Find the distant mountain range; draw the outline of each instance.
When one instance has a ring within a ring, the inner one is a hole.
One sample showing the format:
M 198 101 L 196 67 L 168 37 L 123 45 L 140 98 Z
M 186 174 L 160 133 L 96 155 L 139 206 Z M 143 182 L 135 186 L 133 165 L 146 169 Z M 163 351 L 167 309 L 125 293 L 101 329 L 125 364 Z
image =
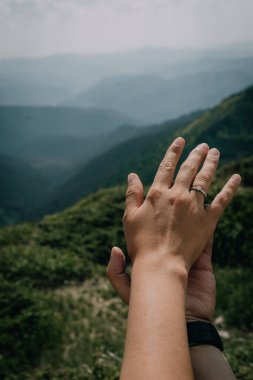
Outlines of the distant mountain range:
M 75 173 L 81 162 L 82 166 L 86 162 L 117 144 L 138 134 L 140 130 L 129 125 L 132 120 L 118 112 L 109 110 L 89 109 L 84 110 L 75 108 L 51 107 L 16 107 L 0 107 L 0 179 L 1 183 L 0 200 L 0 224 L 23 220 L 30 214 L 32 209 L 36 207 L 47 198 L 53 187 L 65 181 Z
M 185 135 L 191 146 L 202 138 L 222 148 L 224 161 L 230 161 L 235 150 L 238 158 L 247 157 L 251 148 L 251 122 L 250 105 L 252 100 L 247 101 L 250 90 L 242 92 L 232 108 L 229 98 L 218 107 L 206 112 L 204 110 L 215 105 L 223 98 L 244 88 L 253 82 L 253 62 L 252 51 L 248 54 L 234 50 L 213 51 L 178 50 L 160 48 L 111 55 L 77 56 L 66 55 L 31 59 L 17 59 L 0 61 L 0 156 L 2 196 L 0 203 L 0 224 L 10 223 L 37 217 L 64 208 L 89 193 L 101 188 L 125 182 L 128 171 L 137 170 L 148 184 L 151 180 L 162 153 L 171 138 L 179 133 Z
M 79 136 L 81 124 L 76 130 L 77 135 L 70 137 L 60 134 L 59 124 L 51 128 L 52 137 L 49 133 L 44 135 L 35 133 L 36 128 L 29 123 L 23 134 L 21 130 L 13 128 L 11 123 L 3 136 L 8 147 L 7 137 L 16 136 L 30 136 L 30 128 L 34 133 L 34 139 L 23 141 L 23 148 L 16 149 L 16 154 L 10 160 L 10 169 L 8 165 L 8 159 L 5 155 L 1 157 L 2 162 L 1 179 L 2 193 L 1 202 L 2 224 L 12 221 L 34 218 L 66 208 L 84 196 L 101 188 L 125 183 L 127 175 L 130 171 L 136 171 L 147 185 L 151 182 L 160 160 L 170 141 L 176 136 L 181 135 L 185 137 L 187 142 L 185 154 L 197 143 L 205 141 L 221 150 L 221 162 L 225 163 L 252 156 L 253 136 L 252 124 L 253 116 L 253 86 L 242 92 L 226 99 L 219 105 L 205 112 L 201 112 L 163 123 L 143 128 L 124 126 L 107 134 L 87 138 Z M 9 189 L 15 188 L 14 197 L 7 196 Z M 18 197 L 18 194 L 25 194 L 25 197 Z M 35 203 L 29 200 L 36 199 Z M 11 200 L 16 197 L 15 202 Z M 7 216 L 12 214 L 13 218 Z
M 49 105 L 53 106 L 70 102 L 77 96 L 102 80 L 112 77 L 125 76 L 150 76 L 168 80 L 208 73 L 231 72 L 239 72 L 253 77 L 253 54 L 252 49 L 247 48 L 239 50 L 235 48 L 200 51 L 192 49 L 181 50 L 165 48 L 149 48 L 136 51 L 103 55 L 58 55 L 33 59 L 24 58 L 4 60 L 0 61 L 0 105 L 27 105 L 42 106 Z
M 252 156 L 253 138 L 253 86 L 246 90 L 224 100 L 221 104 L 197 117 L 193 115 L 144 129 L 146 133 L 118 145 L 87 163 L 71 178 L 52 195 L 51 200 L 45 207 L 37 210 L 41 215 L 66 208 L 87 194 L 99 189 L 119 184 L 126 182 L 127 174 L 132 171 L 137 172 L 146 184 L 150 184 L 165 151 L 168 145 L 173 138 L 179 135 L 186 137 L 187 145 L 185 151 L 185 156 L 196 144 L 206 141 L 211 147 L 216 146 L 221 152 L 221 164 Z
M 47 137 L 62 136 L 72 136 L 81 138 L 85 138 L 106 133 L 111 132 L 121 125 L 125 124 L 134 123 L 134 120 L 126 116 L 119 112 L 113 110 L 92 108 L 83 109 L 60 107 L 0 107 L 0 153 L 12 154 L 18 149 L 22 148 L 24 144 L 35 139 Z
M 147 123 L 161 122 L 165 120 L 171 119 L 198 109 L 205 109 L 213 106 L 226 97 L 245 88 L 253 83 L 253 76 L 240 71 L 225 71 L 215 72 L 200 73 L 175 79 L 166 80 L 159 77 L 151 76 L 132 76 L 114 77 L 103 80 L 84 92 L 75 97 L 69 104 L 72 106 L 84 107 L 112 108 L 117 110 L 136 119 L 143 120 Z

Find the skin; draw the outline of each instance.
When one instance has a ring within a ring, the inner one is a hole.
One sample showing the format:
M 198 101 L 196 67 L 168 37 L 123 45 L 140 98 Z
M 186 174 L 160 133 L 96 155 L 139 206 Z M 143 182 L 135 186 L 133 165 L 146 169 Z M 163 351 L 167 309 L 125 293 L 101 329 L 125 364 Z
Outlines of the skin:
M 186 307 L 185 312 L 187 321 L 195 321 L 202 320 L 211 321 L 216 301 L 216 286 L 211 259 L 212 253 L 212 241 L 211 239 L 200 256 L 193 265 L 189 273 L 186 294 Z M 190 348 L 191 361 L 195 380 L 215 380 L 221 378 L 224 380 L 235 380 L 235 377 L 223 353 L 214 346 L 202 345 Z M 111 283 L 116 290 L 123 301 L 128 304 L 130 297 L 131 280 L 129 275 L 126 271 L 126 260 L 123 251 L 117 247 L 112 247 L 111 256 L 108 266 L 108 276 Z
M 126 195 L 126 208 L 123 220 L 124 230 L 127 244 L 128 254 L 133 264 L 132 269 L 129 310 L 124 357 L 121 374 L 121 379 L 173 379 L 193 379 L 193 374 L 187 340 L 185 317 L 185 300 L 189 271 L 205 248 L 213 233 L 219 218 L 233 197 L 240 183 L 240 175 L 233 175 L 209 207 L 204 208 L 202 195 L 194 191 L 189 191 L 190 187 L 200 185 L 207 193 L 218 163 L 219 153 L 215 148 L 210 150 L 206 143 L 194 149 L 182 165 L 172 187 L 173 175 L 184 146 L 183 138 L 178 138 L 169 148 L 158 170 L 153 183 L 143 202 L 143 187 L 139 178 L 136 174 L 129 175 L 129 183 Z M 197 172 L 202 163 L 202 169 Z
M 214 309 L 215 309 L 216 289 L 216 284 L 211 260 L 212 250 L 212 240 L 210 240 L 200 256 L 193 265 L 189 273 L 186 294 L 186 321 L 203 320 L 211 321 Z M 131 279 L 129 275 L 126 271 L 126 259 L 122 250 L 118 247 L 112 247 L 111 255 L 107 270 L 109 280 L 124 303 L 129 304 L 130 296 Z

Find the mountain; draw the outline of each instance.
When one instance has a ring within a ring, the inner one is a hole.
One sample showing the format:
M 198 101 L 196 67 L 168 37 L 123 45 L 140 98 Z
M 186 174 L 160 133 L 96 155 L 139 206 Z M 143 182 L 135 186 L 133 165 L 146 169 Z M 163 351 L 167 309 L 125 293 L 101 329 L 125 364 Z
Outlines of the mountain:
M 244 91 L 226 99 L 217 106 L 203 113 L 198 117 L 193 115 L 168 122 L 145 129 L 145 134 L 120 144 L 84 165 L 74 176 L 55 192 L 48 205 L 40 210 L 41 214 L 49 213 L 54 210 L 61 210 L 75 202 L 83 196 L 100 188 L 109 187 L 116 184 L 125 183 L 128 173 L 132 171 L 137 172 L 146 184 L 150 184 L 165 151 L 168 145 L 174 137 L 181 135 L 185 137 L 187 142 L 185 156 L 196 144 L 206 141 L 211 147 L 216 146 L 221 152 L 221 162 L 226 162 L 251 156 L 253 143 L 253 86 Z
M 152 76 L 157 76 L 163 79 L 175 79 L 183 76 L 201 74 L 209 72 L 239 72 L 253 76 L 252 48 L 235 46 L 227 48 L 208 50 L 157 48 L 147 48 L 134 51 L 110 54 L 84 55 L 57 55 L 35 58 L 21 58 L 0 60 L 0 105 L 32 105 L 36 106 L 55 105 L 69 101 L 81 92 L 86 90 L 101 80 L 109 77 L 126 75 L 135 76 L 145 75 Z
M 60 213 L 44 218 L 38 222 L 12 226 L 0 230 L 0 343 L 0 371 L 2 379 L 24 380 L 59 379 L 119 379 L 119 371 L 124 343 L 125 322 L 127 317 L 128 309 L 116 295 L 105 275 L 111 247 L 115 245 L 122 247 L 126 253 L 122 224 L 125 187 L 116 187 L 97 192 L 83 199 L 72 207 Z M 222 320 L 218 328 L 226 332 L 225 349 L 237 378 L 250 380 L 252 372 L 250 364 L 253 352 L 252 335 L 252 321 L 253 305 L 251 299 L 253 287 L 252 274 L 253 252 L 252 247 L 253 231 L 252 220 L 253 204 L 252 189 L 247 190 L 242 189 L 219 223 L 214 242 L 215 273 L 217 284 L 217 303 L 214 321 Z
M 90 109 L 84 110 L 74 108 L 70 109 L 53 107 L 0 107 L 0 166 L 1 172 L 0 225 L 12 223 L 28 219 L 32 209 L 36 209 L 40 204 L 44 203 L 55 186 L 59 186 L 78 171 L 80 163 L 84 163 L 119 143 L 137 135 L 141 130 L 128 125 L 130 119 L 119 113 L 109 110 Z
M 34 58 L 19 58 L 0 60 L 0 86 L 15 82 L 23 84 L 49 86 L 68 89 L 73 92 L 77 92 L 93 84 L 97 81 L 103 78 L 114 75 L 131 74 L 136 74 L 146 72 L 152 72 L 153 68 L 158 68 L 162 65 L 172 65 L 181 62 L 195 61 L 209 56 L 218 57 L 222 56 L 222 60 L 226 56 L 226 52 L 216 52 L 208 50 L 201 51 L 194 49 L 187 49 L 153 48 L 153 47 L 124 52 L 118 52 L 110 54 L 101 54 L 79 55 L 64 54 Z M 233 55 L 229 53 L 230 60 Z
M 5 154 L 13 154 L 30 141 L 44 137 L 69 136 L 85 138 L 113 131 L 122 124 L 132 124 L 134 120 L 116 111 L 103 109 L 92 108 L 84 109 L 60 107 L 0 107 L 0 153 Z
M 99 80 L 113 75 L 134 74 L 149 72 L 157 68 L 162 64 L 173 64 L 183 61 L 190 60 L 205 56 L 208 53 L 187 49 L 183 50 L 160 48 L 149 48 L 139 50 L 113 54 L 79 55 L 63 54 L 37 58 L 23 58 L 0 60 L 0 100 L 6 105 L 25 105 L 32 104 L 40 106 L 45 104 L 55 104 L 55 100 L 63 101 L 62 97 L 68 98 L 87 88 L 95 83 Z M 46 94 L 49 98 L 47 103 Z M 56 90 L 61 89 L 61 93 Z
M 32 166 L 51 178 L 51 182 L 54 186 L 60 182 L 66 181 L 66 179 L 73 176 L 73 173 L 78 172 L 80 166 L 97 156 L 108 150 L 112 147 L 118 144 L 142 133 L 142 129 L 126 125 L 124 125 L 111 132 L 106 133 L 102 133 L 98 135 L 89 137 L 81 137 L 69 135 L 50 136 L 50 135 L 43 136 L 32 139 L 23 144 L 21 148 L 14 151 L 14 156 L 30 162 Z
M 58 187 L 74 175 L 84 163 L 92 159 L 96 156 L 108 150 L 113 146 L 141 133 L 142 129 L 129 126 L 123 126 L 110 133 L 104 134 L 94 137 L 85 138 L 69 136 L 46 136 L 38 137 L 23 144 L 21 148 L 15 151 L 15 155 L 11 156 L 5 155 L 0 155 L 0 177 L 1 181 L 0 198 L 0 226 L 15 223 L 29 219 L 34 210 L 40 205 L 45 203 L 50 196 L 54 188 Z
M 0 155 L 0 180 L 1 184 L 0 191 L 0 226 L 26 219 L 33 209 L 40 203 L 42 199 L 47 197 L 51 189 L 50 183 L 50 179 L 39 171 L 35 169 L 27 162 L 23 160 L 18 160 L 14 158 Z
M 216 71 L 194 74 L 174 79 L 166 80 L 162 77 L 147 75 L 114 77 L 105 79 L 99 82 L 89 89 L 76 96 L 69 104 L 70 106 L 87 107 L 112 108 L 131 116 L 136 119 L 143 120 L 147 123 L 161 122 L 165 120 L 172 119 L 191 112 L 198 109 L 205 109 L 213 106 L 226 97 L 245 88 L 253 83 L 253 75 L 246 74 L 242 71 Z
M 253 187 L 253 156 L 247 158 L 238 160 L 232 161 L 222 166 L 217 175 L 218 178 L 227 178 L 233 174 L 234 173 L 240 173 L 240 174 L 242 178 L 242 183 L 245 188 Z
M 11 79 L 8 81 L 5 80 L 6 83 L 0 82 L 0 106 L 17 106 L 15 105 L 23 106 L 55 106 L 74 95 L 75 94 L 67 89 L 50 85 L 46 86 L 42 84 L 24 83 L 19 80 L 14 80 L 13 84 Z
M 253 87 L 250 88 L 225 100 L 216 107 L 205 112 L 197 113 L 164 123 L 138 129 L 128 126 L 124 126 L 109 133 L 92 138 L 60 136 L 43 136 L 23 144 L 23 148 L 15 151 L 21 155 L 16 158 L 20 157 L 37 171 L 32 175 L 49 179 L 48 190 L 41 195 L 40 188 L 32 186 L 26 191 L 28 203 L 31 196 L 39 200 L 31 209 L 28 204 L 23 203 L 18 218 L 13 217 L 11 221 L 35 219 L 46 214 L 63 209 L 71 205 L 87 194 L 102 188 L 124 183 L 129 172 L 136 171 L 140 176 L 145 184 L 150 184 L 164 152 L 174 136 L 182 135 L 186 138 L 187 144 L 185 154 L 197 143 L 205 141 L 211 146 L 215 146 L 221 150 L 221 162 L 226 163 L 238 159 L 246 158 L 252 155 L 252 144 L 253 140 L 252 129 Z M 1 200 L 1 208 L 10 212 L 9 202 L 7 208 L 4 196 Z M 2 182 L 7 192 L 9 184 Z M 10 177 L 16 172 L 8 172 Z

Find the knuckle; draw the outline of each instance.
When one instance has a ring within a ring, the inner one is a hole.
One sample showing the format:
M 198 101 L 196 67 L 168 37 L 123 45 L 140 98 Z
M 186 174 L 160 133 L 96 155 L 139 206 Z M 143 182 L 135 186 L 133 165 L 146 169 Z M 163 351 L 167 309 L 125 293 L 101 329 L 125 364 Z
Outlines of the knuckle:
M 181 204 L 186 202 L 187 200 L 187 199 L 182 193 L 178 191 L 173 191 L 175 192 L 171 192 L 170 196 L 169 200 L 170 198 L 170 204 L 179 204 L 179 203 Z
M 167 151 L 167 153 L 171 154 L 171 153 L 176 156 L 180 150 L 180 147 L 174 144 L 172 144 Z
M 194 156 L 202 158 L 203 157 L 203 153 L 200 151 L 196 149 L 192 151 L 191 155 Z
M 202 171 L 204 172 L 201 172 L 197 175 L 196 180 L 200 180 L 202 182 L 210 182 L 212 178 L 212 173 L 211 173 L 207 171 Z
M 147 200 L 151 201 L 151 203 L 152 203 L 161 197 L 162 193 L 160 189 L 154 187 L 150 189 L 147 195 Z
M 190 199 L 188 195 L 187 197 L 187 194 L 181 194 L 179 198 L 179 202 L 182 204 L 186 204 L 190 203 Z
M 235 188 L 235 184 L 231 181 L 232 182 L 228 182 L 227 185 L 227 191 L 232 192 L 233 192 Z
M 126 192 L 126 198 L 136 197 L 134 196 L 136 196 L 136 189 L 133 187 L 129 187 Z
M 218 196 L 218 201 L 219 205 L 222 205 L 220 206 L 225 207 L 228 201 L 228 198 L 226 194 L 220 194 L 219 198 Z
M 208 155 L 205 160 L 205 162 L 211 164 L 213 166 L 214 164 L 215 166 L 218 161 L 218 157 L 212 156 L 213 155 Z
M 164 159 L 160 164 L 160 170 L 165 171 L 173 171 L 175 167 L 175 164 L 173 163 L 174 162 L 168 159 Z
M 182 169 L 191 173 L 195 172 L 195 167 L 192 163 L 184 162 L 181 167 Z

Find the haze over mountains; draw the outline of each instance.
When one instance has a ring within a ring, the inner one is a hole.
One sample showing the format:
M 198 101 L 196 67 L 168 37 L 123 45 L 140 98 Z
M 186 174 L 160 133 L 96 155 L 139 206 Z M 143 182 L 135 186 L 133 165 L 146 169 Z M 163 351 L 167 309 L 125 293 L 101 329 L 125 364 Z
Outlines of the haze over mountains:
M 253 56 L 249 53 L 230 50 L 208 51 L 164 49 L 144 49 L 127 53 L 86 56 L 63 55 L 33 59 L 16 59 L 0 61 L 0 163 L 2 184 L 0 211 L 2 224 L 23 220 L 66 207 L 84 195 L 101 187 L 119 183 L 125 180 L 126 172 L 131 168 L 142 169 L 146 165 L 142 158 L 147 149 L 151 164 L 142 175 L 149 181 L 157 163 L 157 155 L 153 162 L 149 149 L 159 152 L 168 142 L 175 128 L 179 130 L 197 118 L 206 109 L 212 107 L 224 98 L 245 88 L 253 83 Z M 221 126 L 222 130 L 227 126 L 222 122 Z M 223 141 L 217 137 L 214 142 Z M 245 146 L 251 141 L 246 139 Z M 248 131 L 245 136 L 249 137 Z
M 78 106 L 80 103 L 78 98 L 83 96 L 83 92 L 92 90 L 92 86 L 97 85 L 106 78 L 108 86 L 114 86 L 119 81 L 119 77 L 130 77 L 128 80 L 139 81 L 142 86 L 146 77 L 148 81 L 146 86 L 160 87 L 165 80 L 172 80 L 181 78 L 184 83 L 184 77 L 191 78 L 205 73 L 208 77 L 211 74 L 229 72 L 237 73 L 238 81 L 238 86 L 236 90 L 240 90 L 243 85 L 241 75 L 249 76 L 248 81 L 253 78 L 253 55 L 251 50 L 240 52 L 236 49 L 232 50 L 227 49 L 221 50 L 199 50 L 189 49 L 179 50 L 166 48 L 148 49 L 124 53 L 101 55 L 58 55 L 34 59 L 12 59 L 0 61 L 0 105 L 57 105 L 63 103 L 75 105 L 75 98 Z M 170 82 L 164 82 L 164 88 L 171 86 Z M 87 103 L 81 102 L 81 107 L 86 107 Z M 206 87 L 204 76 L 202 87 Z M 172 82 L 172 91 L 176 90 Z M 199 104 L 199 108 L 203 108 L 204 104 Z M 108 94 L 109 102 L 113 101 Z M 134 96 L 128 91 L 127 95 Z M 223 87 L 226 91 L 226 82 Z M 90 103 L 94 99 L 88 99 Z M 170 118 L 169 112 L 166 118 Z M 219 96 L 224 96 L 224 92 Z M 229 86 L 227 96 L 230 90 Z
M 215 146 L 222 152 L 220 162 L 224 163 L 252 156 L 253 138 L 253 86 L 244 91 L 228 98 L 212 109 L 198 115 L 194 114 L 145 129 L 145 134 L 135 137 L 112 148 L 107 152 L 95 158 L 86 164 L 55 193 L 47 209 L 61 210 L 75 202 L 83 196 L 100 188 L 108 187 L 126 182 L 127 174 L 132 171 L 136 171 L 147 185 L 151 183 L 163 154 L 173 138 L 180 135 L 185 137 L 187 143 L 184 155 L 196 145 L 204 141 L 211 147 Z
M 153 76 L 129 76 L 107 79 L 100 82 L 73 99 L 70 104 L 74 106 L 85 107 L 91 106 L 102 108 L 104 107 L 113 108 L 134 118 L 150 123 L 160 122 L 165 120 L 174 118 L 197 109 L 205 109 L 213 106 L 225 97 L 246 87 L 253 82 L 253 76 L 240 71 L 227 71 L 220 72 L 209 72 L 190 75 L 168 80 Z

